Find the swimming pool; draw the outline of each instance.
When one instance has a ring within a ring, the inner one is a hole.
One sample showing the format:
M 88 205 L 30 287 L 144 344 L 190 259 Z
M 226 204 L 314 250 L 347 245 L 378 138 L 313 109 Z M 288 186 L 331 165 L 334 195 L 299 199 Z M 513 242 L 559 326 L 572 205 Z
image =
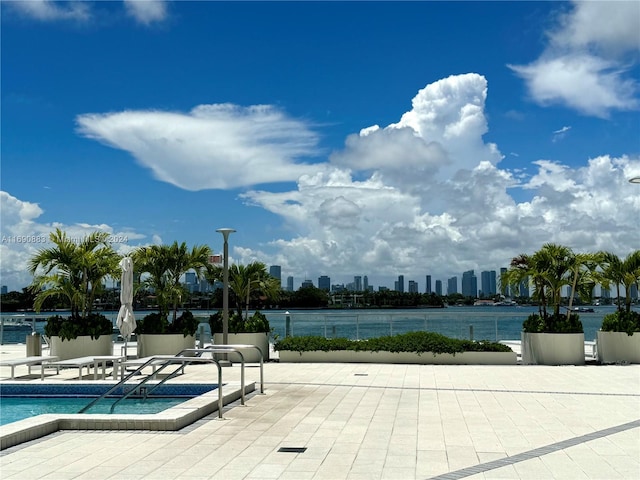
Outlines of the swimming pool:
M 0 425 L 4 425 L 42 414 L 75 414 L 91 401 L 106 392 L 110 385 L 93 384 L 89 385 L 67 384 L 3 384 L 0 397 Z M 150 398 L 144 399 L 133 397 L 128 398 L 117 404 L 114 414 L 127 414 L 146 415 L 155 414 L 180 404 L 185 401 L 216 389 L 217 384 L 166 384 L 159 387 Z M 111 396 L 100 401 L 86 413 L 91 414 L 109 414 L 111 405 L 132 387 L 125 385 L 124 389 Z

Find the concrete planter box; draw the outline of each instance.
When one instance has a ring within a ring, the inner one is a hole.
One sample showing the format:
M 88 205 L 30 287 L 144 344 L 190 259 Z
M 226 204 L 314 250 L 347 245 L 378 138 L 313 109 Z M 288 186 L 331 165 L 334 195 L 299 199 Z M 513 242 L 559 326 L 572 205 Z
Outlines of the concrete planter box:
M 584 333 L 535 333 L 521 332 L 522 365 L 585 365 L 584 337 Z
M 108 356 L 113 355 L 113 345 L 111 335 L 101 335 L 98 339 L 93 339 L 89 336 L 80 336 L 71 340 L 63 340 L 58 336 L 52 336 L 50 339 L 50 351 L 52 356 L 57 356 L 61 360 L 90 356 Z
M 191 335 L 185 337 L 183 334 L 141 334 L 137 336 L 137 354 L 139 358 L 157 355 L 175 355 L 185 349 L 191 349 L 195 348 L 195 336 Z
M 624 332 L 611 332 L 597 331 L 597 355 L 599 363 L 640 363 L 640 333 L 636 332 L 631 337 Z
M 269 361 L 269 334 L 266 332 L 261 332 L 259 333 L 239 333 L 235 334 L 231 333 L 228 334 L 228 344 L 238 344 L 255 345 L 260 348 L 263 353 L 262 357 L 264 362 Z M 240 349 L 244 357 L 245 362 L 250 363 L 258 363 L 260 360 L 260 354 L 254 349 Z M 222 345 L 223 339 L 223 333 L 215 333 L 213 341 L 217 345 Z M 238 355 L 230 354 L 228 356 L 229 360 L 239 362 L 240 358 Z
M 382 351 L 376 352 L 343 350 L 345 351 L 317 351 L 303 352 L 280 350 L 279 355 L 280 362 L 287 363 L 377 363 L 408 364 L 468 365 L 517 365 L 517 357 L 515 352 L 467 352 L 452 354 L 434 354 L 430 352 L 419 354 L 411 352 L 388 352 Z

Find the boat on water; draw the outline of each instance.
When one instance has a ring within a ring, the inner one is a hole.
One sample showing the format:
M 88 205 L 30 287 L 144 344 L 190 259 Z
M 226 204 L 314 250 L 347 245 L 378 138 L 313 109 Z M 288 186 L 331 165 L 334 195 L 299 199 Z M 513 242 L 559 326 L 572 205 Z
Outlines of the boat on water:
M 23 321 L 7 320 L 2 322 L 2 329 L 5 331 L 23 331 L 27 332 L 32 330 L 32 325 Z

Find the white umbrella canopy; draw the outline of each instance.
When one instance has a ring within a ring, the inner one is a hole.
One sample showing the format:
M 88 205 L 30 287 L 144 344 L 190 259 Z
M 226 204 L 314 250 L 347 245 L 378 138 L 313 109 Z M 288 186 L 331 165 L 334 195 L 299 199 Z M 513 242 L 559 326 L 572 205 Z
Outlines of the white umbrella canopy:
M 132 333 L 136 328 L 136 322 L 132 307 L 133 299 L 133 263 L 131 257 L 124 257 L 119 264 L 122 270 L 121 283 L 121 289 L 120 296 L 121 306 L 118 313 L 116 324 L 122 335 L 125 339 L 125 345 Z

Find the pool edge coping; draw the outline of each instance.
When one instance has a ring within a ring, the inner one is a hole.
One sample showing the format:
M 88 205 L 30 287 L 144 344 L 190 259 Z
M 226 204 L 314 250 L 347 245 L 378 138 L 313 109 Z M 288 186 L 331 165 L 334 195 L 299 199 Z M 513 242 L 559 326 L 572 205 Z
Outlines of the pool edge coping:
M 218 410 L 218 392 L 214 390 L 185 401 L 178 405 L 155 414 L 44 414 L 31 418 L 21 420 L 0 427 L 0 451 L 56 432 L 60 430 L 133 430 L 174 431 L 179 430 Z M 241 398 L 242 394 L 239 382 L 225 382 L 226 390 L 232 388 L 230 392 L 223 394 L 223 405 L 225 406 Z M 255 382 L 245 383 L 245 394 L 255 391 Z

